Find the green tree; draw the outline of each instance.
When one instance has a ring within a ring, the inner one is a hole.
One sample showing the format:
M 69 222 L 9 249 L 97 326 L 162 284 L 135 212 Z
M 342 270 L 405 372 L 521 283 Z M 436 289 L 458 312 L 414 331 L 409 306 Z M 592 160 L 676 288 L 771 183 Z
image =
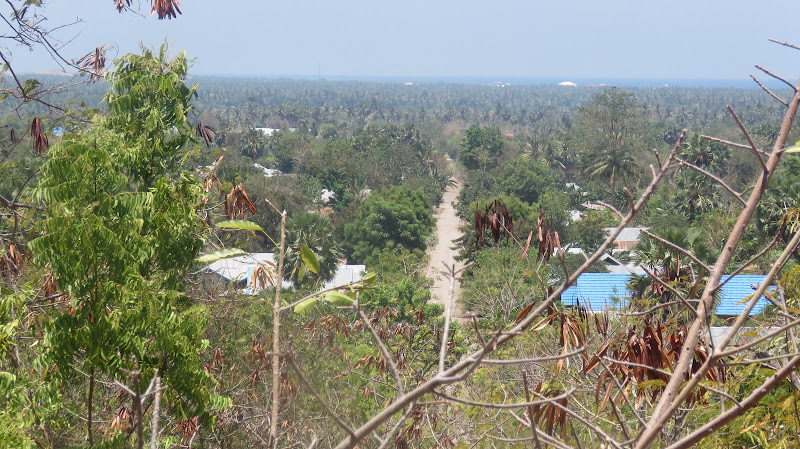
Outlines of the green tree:
M 469 170 L 480 170 L 484 173 L 497 165 L 498 158 L 501 156 L 503 148 L 503 139 L 499 128 L 495 127 L 485 127 L 473 126 L 465 131 L 464 140 L 459 155 L 460 162 Z
M 581 150 L 584 161 L 584 173 L 594 180 L 609 184 L 611 203 L 616 204 L 617 185 L 619 181 L 625 182 L 635 180 L 638 172 L 638 164 L 634 153 L 639 137 L 639 113 L 641 108 L 637 103 L 632 93 L 616 88 L 611 88 L 595 95 L 586 106 L 578 108 L 579 133 L 575 137 Z
M 434 221 L 431 207 L 422 189 L 411 190 L 403 185 L 374 193 L 362 203 L 357 212 L 354 222 L 345 226 L 345 239 L 352 248 L 352 259 L 357 262 L 363 261 L 376 250 L 398 247 L 410 249 L 425 249 L 427 240 L 434 228 Z
M 528 157 L 520 157 L 509 162 L 497 176 L 496 189 L 505 194 L 512 194 L 531 204 L 538 202 L 540 195 L 547 191 L 558 189 L 563 180 L 560 172 L 554 172 L 544 161 L 538 161 Z
M 85 403 L 87 442 L 92 445 L 96 429 L 93 414 L 99 381 L 130 380 L 130 372 L 140 373 L 140 379 L 151 379 L 156 373 L 163 378 L 171 411 L 180 417 L 199 417 L 208 424 L 213 380 L 204 369 L 198 353 L 208 345 L 203 338 L 207 315 L 202 307 L 193 305 L 182 293 L 182 282 L 203 244 L 202 225 L 196 214 L 204 196 L 201 185 L 186 172 L 173 177 L 167 172 L 178 158 L 182 145 L 191 140 L 185 114 L 193 90 L 182 85 L 186 70 L 186 58 L 167 59 L 165 46 L 157 57 L 147 49 L 143 55 L 129 55 L 119 59 L 108 99 L 113 114 L 87 135 L 69 135 L 51 151 L 36 192 L 47 204 L 47 218 L 40 225 L 41 236 L 30 243 L 39 266 L 49 266 L 60 288 L 71 298 L 68 308 L 57 310 L 46 324 L 42 361 L 58 381 L 73 380 L 79 371 L 88 374 L 89 385 Z

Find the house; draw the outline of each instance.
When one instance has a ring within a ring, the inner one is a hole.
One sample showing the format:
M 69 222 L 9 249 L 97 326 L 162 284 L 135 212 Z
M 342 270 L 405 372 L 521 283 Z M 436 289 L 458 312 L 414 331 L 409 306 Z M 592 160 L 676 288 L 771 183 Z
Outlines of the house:
M 631 296 L 631 292 L 627 285 L 631 276 L 627 274 L 607 273 L 585 273 L 580 275 L 575 285 L 566 289 L 561 298 L 562 303 L 567 306 L 575 306 L 579 304 L 590 311 L 597 312 L 609 310 L 620 310 L 628 306 Z M 715 311 L 716 315 L 720 317 L 737 316 L 744 311 L 750 296 L 765 278 L 765 275 L 738 275 L 734 277 L 723 275 L 721 280 L 724 284 L 720 290 L 719 297 Z M 751 316 L 761 313 L 770 302 L 762 296 L 750 313 Z
M 225 285 L 233 283 L 239 286 L 244 294 L 255 295 L 261 292 L 262 287 L 255 288 L 250 282 L 257 267 L 267 267 L 272 270 L 273 276 L 277 276 L 277 261 L 274 253 L 251 253 L 246 255 L 214 261 L 202 270 L 210 276 L 211 282 L 216 281 Z M 323 288 L 339 287 L 361 280 L 366 269 L 365 265 L 352 265 L 341 262 L 333 279 L 323 285 Z M 282 286 L 293 288 L 292 282 L 284 280 Z
M 614 240 L 615 249 L 627 250 L 633 248 L 638 242 L 641 232 L 650 229 L 645 227 L 625 227 Z M 613 227 L 604 228 L 606 235 L 609 235 L 617 228 Z

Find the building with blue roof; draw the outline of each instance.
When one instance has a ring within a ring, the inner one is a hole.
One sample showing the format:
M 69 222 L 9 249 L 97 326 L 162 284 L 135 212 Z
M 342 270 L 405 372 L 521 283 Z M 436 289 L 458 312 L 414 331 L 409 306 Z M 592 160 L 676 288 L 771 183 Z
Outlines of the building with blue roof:
M 580 275 L 575 285 L 566 289 L 561 298 L 563 304 L 570 307 L 580 305 L 592 312 L 600 312 L 610 310 L 620 310 L 628 306 L 632 293 L 627 285 L 630 279 L 630 275 L 609 273 L 585 273 Z M 724 284 L 720 292 L 715 314 L 722 317 L 736 316 L 743 312 L 747 304 L 749 298 L 764 279 L 765 275 L 738 275 L 732 278 L 728 275 L 723 275 L 721 280 Z M 755 315 L 761 313 L 770 302 L 762 295 L 749 315 Z

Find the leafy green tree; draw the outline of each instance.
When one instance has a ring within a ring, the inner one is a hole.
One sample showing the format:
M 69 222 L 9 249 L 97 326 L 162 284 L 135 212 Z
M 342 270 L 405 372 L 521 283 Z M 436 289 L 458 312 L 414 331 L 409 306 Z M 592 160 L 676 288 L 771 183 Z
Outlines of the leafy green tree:
M 357 262 L 363 261 L 375 251 L 381 249 L 399 247 L 411 250 L 425 248 L 427 239 L 431 234 L 434 228 L 431 205 L 421 189 L 411 190 L 403 185 L 374 193 L 362 203 L 357 212 L 354 222 L 345 226 L 345 239 L 352 249 L 352 259 Z
M 560 172 L 554 172 L 544 161 L 538 161 L 528 157 L 520 157 L 509 162 L 497 176 L 496 189 L 505 194 L 512 194 L 531 204 L 538 202 L 541 194 L 550 190 L 557 190 L 564 183 Z
M 466 130 L 463 144 L 459 156 L 460 161 L 468 170 L 475 170 L 479 169 L 485 171 L 494 167 L 503 150 L 503 142 L 501 133 L 499 128 L 495 127 L 485 127 L 473 126 Z
M 104 127 L 120 134 L 127 147 L 126 151 L 118 155 L 142 190 L 149 189 L 157 179 L 176 167 L 183 147 L 192 140 L 192 128 L 186 117 L 193 108 L 191 101 L 196 95 L 197 86 L 189 87 L 184 83 L 189 65 L 184 52 L 173 58 L 169 57 L 167 45 L 162 45 L 157 54 L 152 49 L 144 49 L 142 55 L 128 54 L 115 61 L 115 69 L 110 75 L 111 88 L 104 98 L 111 112 Z
M 639 115 L 641 107 L 637 104 L 632 93 L 616 88 L 611 88 L 595 95 L 586 106 L 578 107 L 578 121 L 580 125 L 578 134 L 575 138 L 581 150 L 584 161 L 584 172 L 590 179 L 609 184 L 611 203 L 616 204 L 617 185 L 620 181 L 625 182 L 635 180 L 638 172 L 638 164 L 634 153 L 639 137 Z
M 147 49 L 143 55 L 129 55 L 119 59 L 107 100 L 113 115 L 87 135 L 69 135 L 51 151 L 50 158 L 44 166 L 36 195 L 47 203 L 47 217 L 40 225 L 41 236 L 31 242 L 37 264 L 49 266 L 60 288 L 70 297 L 69 307 L 55 311 L 45 326 L 43 364 L 52 367 L 52 376 L 61 381 L 73 380 L 78 372 L 88 373 L 86 440 L 92 445 L 96 429 L 93 414 L 99 380 L 130 380 L 129 372 L 139 372 L 142 379 L 151 379 L 157 371 L 164 381 L 170 411 L 179 417 L 199 417 L 209 425 L 213 380 L 204 369 L 198 353 L 207 346 L 203 337 L 207 316 L 202 307 L 192 305 L 182 293 L 182 282 L 203 244 L 203 226 L 196 214 L 204 196 L 201 185 L 186 172 L 173 177 L 168 172 L 179 158 L 179 151 L 191 138 L 185 115 L 193 90 L 183 84 L 186 68 L 186 58 L 167 59 L 165 46 L 157 57 Z

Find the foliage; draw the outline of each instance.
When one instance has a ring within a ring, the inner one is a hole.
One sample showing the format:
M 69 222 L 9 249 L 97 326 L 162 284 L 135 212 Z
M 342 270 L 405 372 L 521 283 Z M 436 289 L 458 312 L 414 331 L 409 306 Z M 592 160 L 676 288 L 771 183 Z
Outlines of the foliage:
M 465 131 L 464 143 L 459 154 L 459 160 L 467 169 L 472 170 L 480 169 L 483 170 L 490 169 L 497 165 L 497 160 L 503 149 L 503 141 L 499 128 L 495 127 L 483 127 L 473 126 Z
M 150 188 L 154 181 L 173 169 L 180 156 L 179 152 L 192 138 L 192 129 L 186 118 L 192 109 L 191 100 L 196 94 L 197 86 L 189 87 L 184 84 L 188 68 L 188 63 L 184 52 L 170 59 L 168 46 L 163 44 L 156 55 L 152 49 L 144 48 L 141 55 L 128 54 L 115 61 L 115 69 L 110 75 L 111 87 L 105 98 L 111 112 L 106 125 L 108 129 L 118 133 L 128 146 L 128 151 L 119 154 L 120 162 L 124 164 L 136 181 L 140 181 L 142 190 Z
M 45 324 L 43 363 L 52 368 L 55 379 L 70 380 L 79 372 L 89 373 L 91 384 L 95 378 L 128 379 L 126 373 L 137 371 L 149 379 L 157 369 L 164 381 L 171 412 L 179 417 L 201 416 L 203 423 L 211 423 L 208 408 L 212 400 L 213 383 L 197 353 L 207 344 L 203 338 L 207 317 L 202 307 L 192 305 L 180 292 L 183 280 L 203 244 L 202 225 L 195 214 L 202 204 L 203 192 L 200 184 L 185 172 L 173 179 L 166 170 L 189 138 L 184 116 L 192 90 L 181 86 L 187 63 L 182 57 L 167 62 L 164 47 L 158 58 L 146 50 L 143 56 L 128 56 L 118 61 L 111 94 L 107 97 L 114 114 L 87 135 L 70 135 L 52 149 L 36 193 L 47 205 L 47 218 L 40 224 L 41 236 L 30 243 L 39 266 L 49 266 L 60 288 L 71 298 L 67 307 L 55 310 Z M 90 414 L 95 398 L 89 395 L 86 405 Z
M 421 189 L 411 190 L 403 185 L 374 193 L 362 203 L 357 212 L 354 222 L 345 226 L 345 239 L 352 249 L 352 259 L 357 262 L 363 261 L 377 250 L 399 247 L 410 249 L 424 249 L 434 228 L 431 206 Z
M 541 195 L 547 191 L 558 190 L 563 183 L 563 178 L 560 172 L 552 170 L 546 163 L 526 157 L 520 157 L 511 161 L 503 167 L 501 172 L 497 176 L 496 190 L 505 194 L 513 194 L 529 204 L 537 203 Z
M 308 213 L 303 213 L 287 220 L 286 231 L 286 249 L 284 259 L 284 278 L 293 282 L 295 286 L 305 289 L 328 281 L 334 278 L 343 254 L 340 243 L 336 237 L 333 228 L 329 219 L 318 214 Z M 307 264 L 303 263 L 302 252 L 303 245 L 312 250 L 318 261 L 318 269 L 316 273 L 306 268 Z

